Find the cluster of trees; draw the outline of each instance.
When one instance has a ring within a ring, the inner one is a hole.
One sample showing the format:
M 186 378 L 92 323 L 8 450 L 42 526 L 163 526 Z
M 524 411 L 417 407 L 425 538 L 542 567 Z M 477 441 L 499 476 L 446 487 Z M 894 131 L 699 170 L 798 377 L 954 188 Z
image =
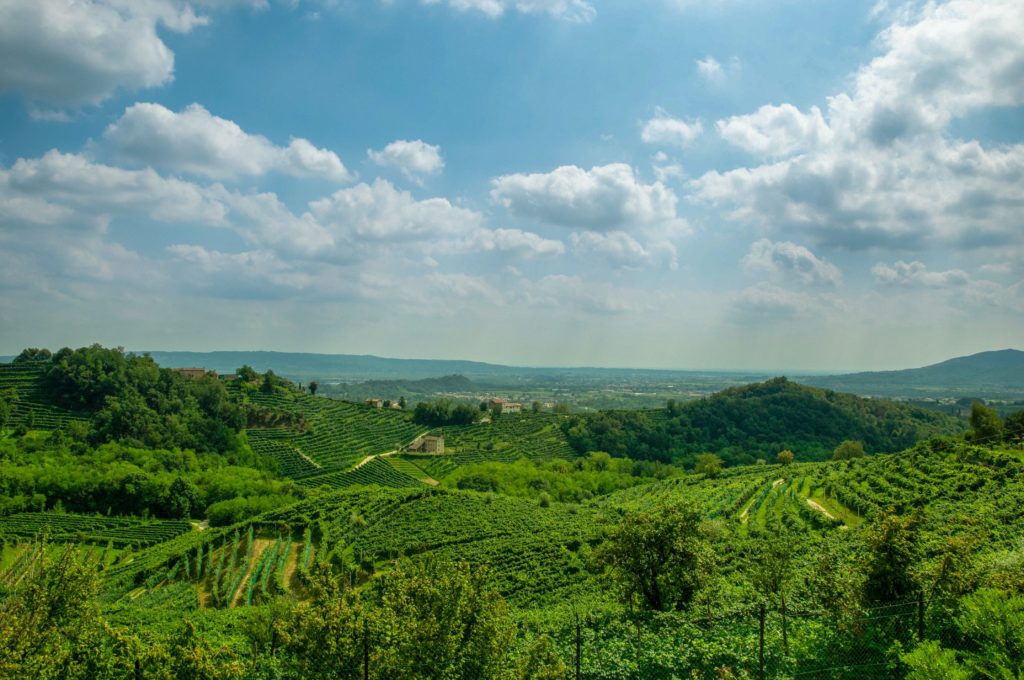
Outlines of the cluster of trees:
M 957 433 L 960 425 L 950 417 L 887 401 L 862 399 L 854 396 L 800 385 L 778 377 L 766 382 L 725 390 L 708 398 L 686 403 L 669 402 L 665 412 L 607 411 L 565 420 L 563 429 L 574 448 L 581 453 L 594 450 L 608 451 L 614 455 L 678 463 L 693 468 L 699 455 L 711 451 L 728 465 L 755 463 L 758 459 L 771 460 L 782 450 L 792 451 L 798 460 L 826 460 L 841 441 L 855 438 L 861 440 L 866 449 L 873 452 L 898 451 L 932 435 Z
M 27 578 L 12 592 L 0 594 L 0 676 L 101 680 L 129 678 L 200 678 L 211 680 L 251 678 L 358 679 L 422 678 L 536 680 L 564 678 L 568 671 L 549 638 L 542 636 L 525 642 L 517 638 L 517 628 L 502 597 L 486 586 L 486 574 L 462 564 L 401 564 L 360 594 L 346 587 L 346 582 L 324 569 L 311 574 L 308 600 L 301 603 L 285 599 L 246 612 L 237 619 L 247 644 L 242 648 L 214 644 L 192 620 L 172 624 L 169 634 L 108 622 L 94 601 L 99 589 L 95 567 L 71 546 L 59 552 L 46 551 Z
M 305 494 L 294 482 L 275 479 L 267 459 L 254 454 L 247 448 L 240 449 L 232 461 L 225 455 L 177 449 L 146 449 L 115 442 L 92 447 L 56 432 L 49 435 L 35 433 L 17 440 L 9 438 L 0 441 L 0 515 L 23 511 L 38 511 L 59 508 L 75 512 L 177 518 L 209 516 L 225 523 L 231 523 L 265 510 L 294 502 Z
M 1019 563 L 1002 563 L 982 568 L 972 557 L 979 547 L 976 538 L 948 537 L 933 545 L 925 536 L 921 510 L 902 516 L 890 510 L 878 513 L 861 532 L 812 538 L 791 533 L 782 524 L 769 531 L 723 540 L 720 527 L 705 519 L 705 512 L 688 501 L 652 510 L 627 512 L 592 556 L 592 568 L 601 572 L 633 612 L 696 611 L 728 590 L 746 589 L 754 602 L 768 603 L 783 614 L 783 645 L 787 644 L 785 619 L 788 603 L 794 601 L 830 612 L 838 628 L 871 641 L 872 611 L 882 612 L 880 626 L 888 632 L 878 638 L 879 652 L 899 657 L 905 677 L 920 680 L 1023 677 L 1024 671 L 1024 582 Z M 892 646 L 891 611 L 884 607 L 916 600 L 932 603 L 935 614 L 929 619 L 929 631 L 936 640 L 916 645 L 916 622 L 903 631 L 906 647 Z M 837 644 L 841 637 L 822 638 L 819 652 Z M 812 567 L 801 574 L 801 564 Z
M 574 461 L 558 460 L 536 463 L 524 458 L 513 464 L 495 462 L 460 466 L 441 481 L 445 487 L 496 493 L 517 497 L 548 499 L 560 502 L 579 502 L 617 490 L 680 474 L 679 469 L 664 464 L 613 457 L 604 452 L 593 452 Z
M 152 448 L 189 448 L 198 451 L 228 452 L 239 447 L 238 433 L 245 423 L 244 415 L 236 400 L 232 399 L 221 381 L 211 376 L 189 381 L 172 370 L 160 368 L 150 357 L 126 354 L 122 348 L 104 348 L 100 344 L 73 350 L 66 347 L 51 355 L 48 350 L 26 349 L 16 358 L 16 362 L 44 362 L 46 366 L 41 388 L 51 402 L 61 407 L 90 415 L 89 440 L 95 444 L 117 440 Z
M 1007 415 L 1005 419 L 1001 418 L 996 410 L 975 399 L 971 405 L 969 420 L 971 429 L 966 436 L 967 440 L 976 443 L 995 443 L 1001 441 L 1016 443 L 1024 442 L 1024 410 Z
M 455 425 L 467 425 L 475 422 L 481 417 L 481 411 L 469 405 L 460 403 L 456 404 L 444 397 L 433 401 L 419 402 L 416 406 L 413 413 L 413 419 L 416 423 L 431 427 Z

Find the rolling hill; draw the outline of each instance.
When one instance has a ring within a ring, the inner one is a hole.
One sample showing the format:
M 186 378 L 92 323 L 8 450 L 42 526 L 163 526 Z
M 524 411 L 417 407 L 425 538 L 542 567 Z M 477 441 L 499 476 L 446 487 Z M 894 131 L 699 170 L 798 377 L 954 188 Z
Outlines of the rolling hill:
M 1002 399 L 1024 399 L 1024 351 L 1012 349 L 996 350 L 951 359 L 935 364 L 919 368 L 889 371 L 867 372 L 839 375 L 802 377 L 800 381 L 806 384 L 865 395 L 912 397 L 972 397 Z

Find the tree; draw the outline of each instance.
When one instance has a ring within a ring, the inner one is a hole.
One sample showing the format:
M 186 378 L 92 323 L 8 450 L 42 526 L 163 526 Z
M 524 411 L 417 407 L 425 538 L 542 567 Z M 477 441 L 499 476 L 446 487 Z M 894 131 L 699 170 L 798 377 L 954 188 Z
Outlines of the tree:
M 200 510 L 199 492 L 193 483 L 179 476 L 172 483 L 169 490 L 167 503 L 169 514 L 173 517 L 187 519 Z
M 778 453 L 776 458 L 777 462 L 783 465 L 788 465 L 793 462 L 795 457 L 793 451 L 785 449 Z
M 698 456 L 694 470 L 697 474 L 703 474 L 708 477 L 716 477 L 721 471 L 723 463 L 722 459 L 716 455 L 711 453 L 705 453 Z
M 921 521 L 920 509 L 915 510 L 912 515 L 904 517 L 897 514 L 891 508 L 878 514 L 865 531 L 863 539 L 867 550 L 864 559 L 864 598 L 867 604 L 884 604 L 906 600 L 913 596 L 916 590 L 912 569 L 918 564 L 920 556 L 919 537 Z
M 238 380 L 244 383 L 252 383 L 258 381 L 260 378 L 259 374 L 249 365 L 244 365 L 236 370 L 236 374 Z
M 995 409 L 986 406 L 976 399 L 972 404 L 969 418 L 971 429 L 967 436 L 969 441 L 975 442 L 994 441 L 1002 438 L 1003 424 Z
M 1024 440 L 1024 409 L 1013 414 L 1007 416 L 1004 421 L 1003 430 L 1006 441 L 1015 441 L 1019 442 Z
M 319 386 L 317 381 L 310 381 L 308 384 L 308 388 L 311 395 L 315 396 Z
M 836 447 L 833 452 L 833 460 L 846 460 L 863 457 L 865 454 L 863 443 L 859 441 L 845 440 Z
M 541 402 L 534 400 L 531 404 L 531 411 L 534 413 L 541 413 L 542 408 Z
M 712 562 L 709 544 L 701 529 L 703 514 L 696 505 L 686 501 L 651 511 L 628 512 L 605 542 L 595 552 L 595 561 L 618 587 L 624 600 L 652 610 L 680 610 L 689 605 L 710 574 Z
M 406 401 L 404 396 L 400 396 L 398 403 L 401 409 L 405 409 L 406 405 Z

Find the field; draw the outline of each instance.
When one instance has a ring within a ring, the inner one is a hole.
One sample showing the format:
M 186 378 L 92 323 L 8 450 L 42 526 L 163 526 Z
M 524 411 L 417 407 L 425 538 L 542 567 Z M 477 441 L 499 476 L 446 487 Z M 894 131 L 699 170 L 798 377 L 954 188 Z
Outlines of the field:
M 254 451 L 274 458 L 278 463 L 280 472 L 289 478 L 300 479 L 348 469 L 367 457 L 399 449 L 427 430 L 412 422 L 408 413 L 392 409 L 378 409 L 370 406 L 294 393 L 267 394 L 254 390 L 248 397 L 255 404 L 301 414 L 306 424 L 303 431 L 284 427 L 252 429 L 247 430 L 248 439 Z
M 41 380 L 45 365 L 36 363 L 8 364 L 0 364 L 0 396 L 7 394 L 12 395 L 8 400 L 11 405 L 11 416 L 7 426 L 12 427 L 24 426 L 29 429 L 54 430 L 66 427 L 70 421 L 86 421 L 86 416 L 68 411 L 53 405 L 41 391 Z

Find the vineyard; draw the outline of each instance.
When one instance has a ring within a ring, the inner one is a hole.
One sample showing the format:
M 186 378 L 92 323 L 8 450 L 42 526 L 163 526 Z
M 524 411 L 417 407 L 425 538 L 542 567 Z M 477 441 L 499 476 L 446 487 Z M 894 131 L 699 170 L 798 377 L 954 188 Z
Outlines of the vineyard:
M 86 416 L 57 407 L 40 391 L 44 368 L 49 364 L 31 363 L 0 363 L 0 396 L 6 394 L 11 407 L 11 413 L 8 426 L 13 427 L 23 426 L 29 429 L 54 430 L 64 428 L 72 421 L 86 421 Z
M 94 516 L 57 513 L 20 513 L 0 518 L 0 538 L 11 537 L 21 539 L 44 536 L 53 541 L 66 541 L 108 543 L 120 546 L 141 547 L 163 542 L 192 529 L 188 521 L 180 520 L 145 520 L 138 518 Z
M 276 460 L 283 476 L 298 479 L 348 469 L 366 457 L 399 449 L 423 432 L 423 428 L 413 423 L 406 412 L 390 409 L 379 409 L 364 405 L 290 392 L 277 392 L 270 394 L 254 391 L 247 396 L 254 403 L 263 407 L 290 411 L 301 415 L 305 423 L 304 429 L 278 428 L 253 428 L 246 431 L 253 450 Z

